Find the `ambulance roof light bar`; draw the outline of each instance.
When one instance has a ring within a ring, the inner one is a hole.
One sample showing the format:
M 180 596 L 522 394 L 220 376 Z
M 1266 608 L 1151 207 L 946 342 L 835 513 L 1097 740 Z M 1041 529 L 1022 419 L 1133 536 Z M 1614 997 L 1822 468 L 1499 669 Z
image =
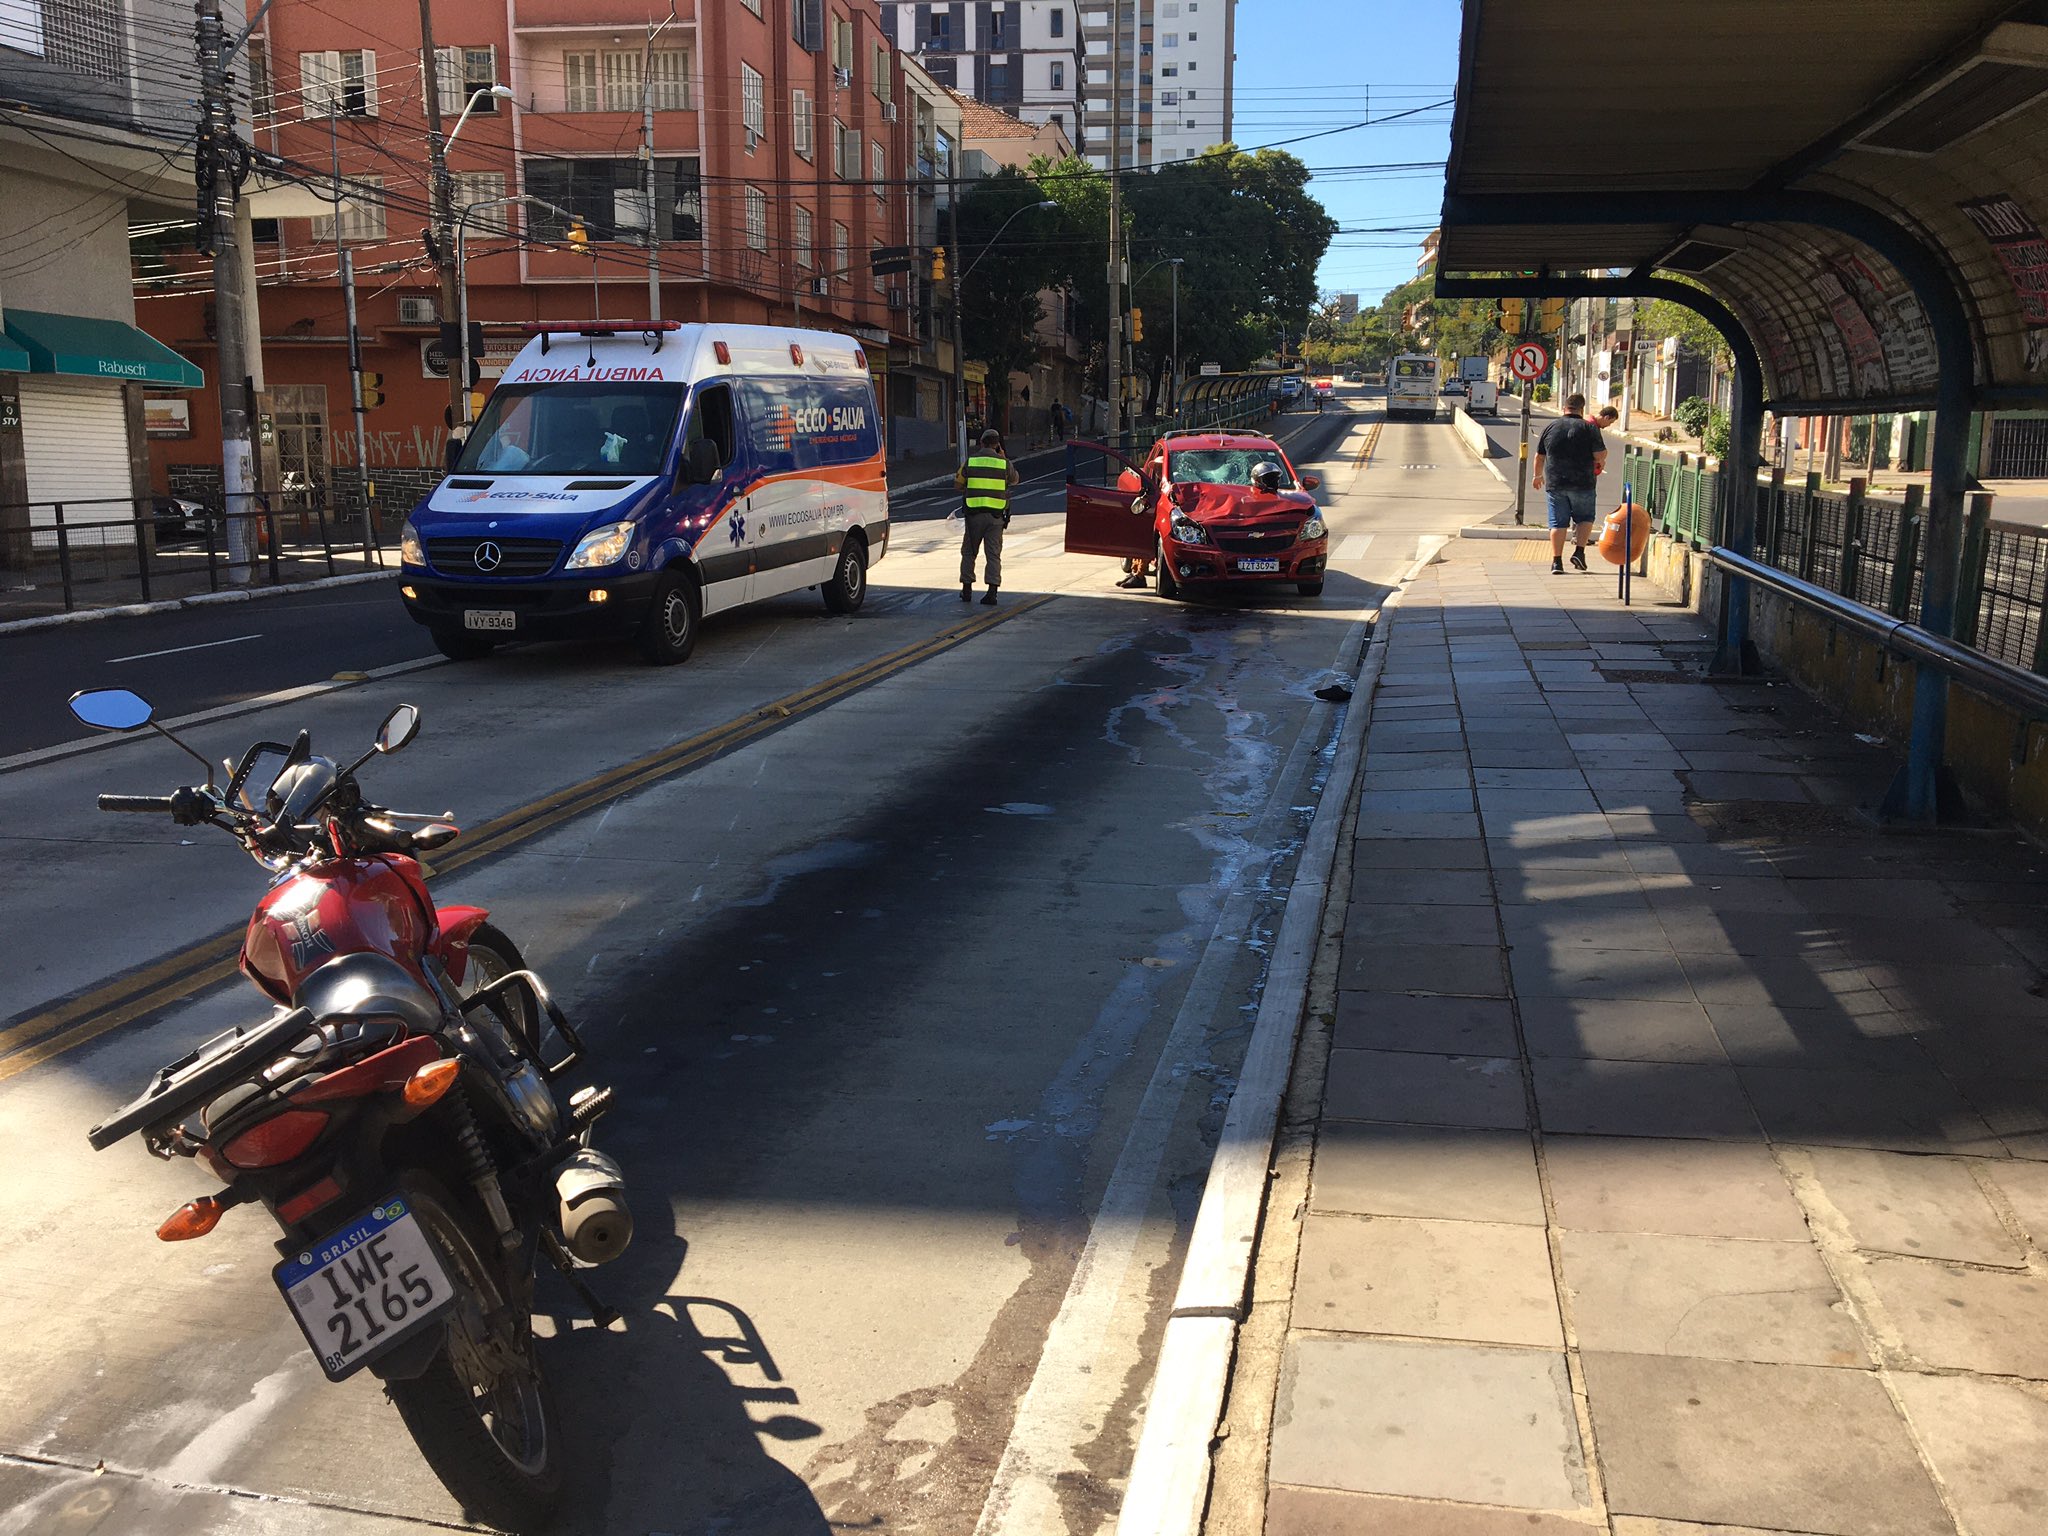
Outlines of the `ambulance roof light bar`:
M 622 334 L 638 335 L 650 341 L 654 352 L 659 352 L 665 333 L 683 329 L 683 323 L 675 321 L 601 320 L 588 322 L 574 321 L 541 321 L 524 323 L 519 328 L 524 334 L 541 337 L 543 356 L 549 352 L 549 338 L 560 335 L 575 335 L 589 338 L 612 337 Z

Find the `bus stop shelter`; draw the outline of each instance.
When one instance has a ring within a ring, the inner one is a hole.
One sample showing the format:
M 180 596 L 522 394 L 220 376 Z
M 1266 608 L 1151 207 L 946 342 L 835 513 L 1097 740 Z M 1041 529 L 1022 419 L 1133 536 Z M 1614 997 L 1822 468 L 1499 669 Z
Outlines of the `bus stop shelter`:
M 1972 412 L 2048 405 L 2048 0 L 1914 0 L 1910 5 L 1844 6 L 1833 0 L 1683 0 L 1662 6 L 1466 0 L 1438 267 L 1440 297 L 1640 296 L 1690 303 L 1723 331 L 1736 361 L 1728 495 L 1711 557 L 1727 576 L 1721 615 L 1721 664 L 1742 664 L 1753 581 L 1875 634 L 1917 668 L 1909 761 L 1888 807 L 1904 820 L 1933 821 L 1939 809 L 1948 684 L 1956 677 L 2048 714 L 2042 680 L 1953 643 Z M 1914 622 L 1899 626 L 1752 559 L 1762 423 L 1765 415 L 1932 412 L 1922 590 Z

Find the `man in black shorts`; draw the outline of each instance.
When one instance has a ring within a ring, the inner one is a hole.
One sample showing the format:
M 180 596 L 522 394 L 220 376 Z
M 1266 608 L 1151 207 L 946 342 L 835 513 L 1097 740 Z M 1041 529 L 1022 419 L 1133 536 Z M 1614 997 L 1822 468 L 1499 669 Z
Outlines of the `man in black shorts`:
M 1572 566 L 1582 572 L 1587 569 L 1584 551 L 1590 537 L 1595 514 L 1595 485 L 1605 463 L 1607 448 L 1599 429 L 1583 418 L 1584 395 L 1575 393 L 1566 398 L 1564 415 L 1545 428 L 1536 447 L 1533 488 L 1546 491 L 1553 573 L 1562 573 L 1567 527 L 1573 534 Z

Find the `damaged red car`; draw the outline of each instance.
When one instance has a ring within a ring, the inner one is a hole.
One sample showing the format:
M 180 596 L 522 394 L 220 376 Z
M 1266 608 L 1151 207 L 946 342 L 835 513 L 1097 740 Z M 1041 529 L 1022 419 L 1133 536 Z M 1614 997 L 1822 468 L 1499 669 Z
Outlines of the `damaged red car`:
M 1065 550 L 1152 561 L 1157 592 L 1171 599 L 1185 590 L 1216 589 L 1248 583 L 1292 582 L 1303 597 L 1322 594 L 1328 555 L 1328 532 L 1312 492 L 1320 485 L 1316 476 L 1298 474 L 1279 443 L 1259 434 L 1207 432 L 1162 437 L 1140 464 L 1101 444 L 1076 442 L 1068 446 Z

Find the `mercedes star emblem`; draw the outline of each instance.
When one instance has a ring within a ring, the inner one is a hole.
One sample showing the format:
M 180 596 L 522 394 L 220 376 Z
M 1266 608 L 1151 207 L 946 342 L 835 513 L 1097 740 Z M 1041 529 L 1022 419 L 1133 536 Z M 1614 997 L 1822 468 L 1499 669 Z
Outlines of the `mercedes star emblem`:
M 479 571 L 489 572 L 495 570 L 502 563 L 503 553 L 499 545 L 493 541 L 480 541 L 474 552 L 474 564 Z

